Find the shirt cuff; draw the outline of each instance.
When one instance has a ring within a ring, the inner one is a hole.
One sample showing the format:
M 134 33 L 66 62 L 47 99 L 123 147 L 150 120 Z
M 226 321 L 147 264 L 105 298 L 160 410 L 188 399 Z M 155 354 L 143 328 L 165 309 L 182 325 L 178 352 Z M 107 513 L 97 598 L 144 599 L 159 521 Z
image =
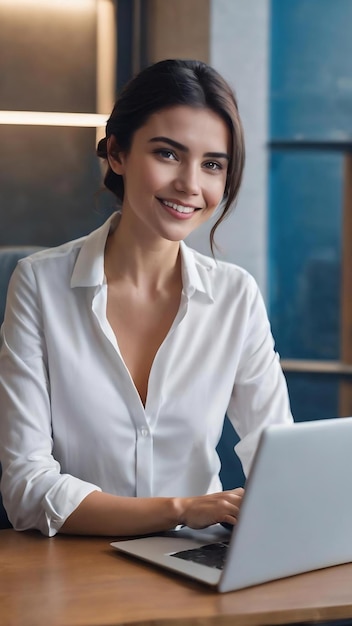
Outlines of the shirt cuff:
M 86 482 L 69 475 L 62 475 L 60 480 L 51 487 L 44 497 L 42 503 L 44 511 L 44 515 L 39 530 L 45 535 L 51 537 L 57 534 L 59 530 L 70 515 L 89 494 L 95 491 L 102 491 L 101 488 L 91 483 Z

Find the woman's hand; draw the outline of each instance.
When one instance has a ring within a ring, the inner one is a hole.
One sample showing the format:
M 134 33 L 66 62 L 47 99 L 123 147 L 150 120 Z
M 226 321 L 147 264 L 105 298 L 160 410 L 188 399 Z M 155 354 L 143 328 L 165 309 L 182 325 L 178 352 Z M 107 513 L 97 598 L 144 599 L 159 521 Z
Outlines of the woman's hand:
M 179 502 L 181 509 L 181 523 L 193 529 L 200 529 L 216 523 L 226 522 L 230 524 L 235 525 L 237 521 L 244 492 L 244 488 L 238 488 L 231 490 L 202 496 L 186 498 L 181 498 Z

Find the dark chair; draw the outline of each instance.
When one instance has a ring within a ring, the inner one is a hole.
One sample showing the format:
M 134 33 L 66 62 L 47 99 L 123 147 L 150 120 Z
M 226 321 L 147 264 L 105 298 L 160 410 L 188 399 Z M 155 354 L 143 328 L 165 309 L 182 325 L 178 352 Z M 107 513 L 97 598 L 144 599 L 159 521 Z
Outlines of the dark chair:
M 39 250 L 39 247 L 21 246 L 14 247 L 10 246 L 0 247 L 0 325 L 2 324 L 4 315 L 8 285 L 11 275 L 17 264 L 18 260 Z M 11 525 L 8 519 L 2 503 L 2 498 L 0 492 L 0 529 L 9 528 Z M 1 464 L 0 466 L 0 480 L 1 478 Z
M 245 478 L 240 460 L 234 451 L 234 446 L 239 442 L 239 438 L 231 423 L 226 416 L 225 419 L 223 430 L 217 449 L 221 462 L 220 476 L 224 490 L 235 488 L 241 486 L 243 487 L 245 482 Z

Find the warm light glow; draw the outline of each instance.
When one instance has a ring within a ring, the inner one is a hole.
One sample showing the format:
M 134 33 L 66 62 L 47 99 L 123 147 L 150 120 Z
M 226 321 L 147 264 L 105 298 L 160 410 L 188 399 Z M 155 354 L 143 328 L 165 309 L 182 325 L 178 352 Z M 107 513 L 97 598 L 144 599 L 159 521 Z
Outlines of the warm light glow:
M 106 125 L 109 114 L 96 114 L 74 113 L 48 112 L 16 111 L 0 111 L 0 124 L 7 125 L 26 125 L 49 126 L 63 126 L 86 127 L 101 127 Z
M 83 8 L 81 9 L 92 8 L 96 4 L 96 0 L 1 0 L 1 5 L 6 5 L 15 8 L 19 6 L 30 6 L 48 9 L 55 8 L 55 9 L 59 8 L 70 9 Z
M 96 109 L 97 113 L 102 113 L 105 111 L 111 111 L 113 107 L 116 87 L 115 83 L 116 77 L 116 8 L 115 4 L 109 0 L 99 0 L 97 7 L 97 52 L 96 75 Z M 105 134 L 105 130 L 101 127 L 97 127 L 96 134 L 96 144 Z
M 114 103 L 115 95 L 116 61 L 116 16 L 114 4 L 109 0 L 99 0 L 97 7 L 97 64 L 96 85 L 97 89 L 96 98 L 96 109 L 97 113 L 101 113 L 112 110 Z

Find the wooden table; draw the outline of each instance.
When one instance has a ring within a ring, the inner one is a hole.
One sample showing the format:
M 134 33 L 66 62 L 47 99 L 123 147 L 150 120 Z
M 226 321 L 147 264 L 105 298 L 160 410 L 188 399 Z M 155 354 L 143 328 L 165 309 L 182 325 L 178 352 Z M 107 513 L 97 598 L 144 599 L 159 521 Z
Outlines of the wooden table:
M 294 577 L 227 594 L 219 594 L 199 584 L 122 555 L 111 548 L 107 538 L 87 538 L 60 536 L 48 539 L 35 532 L 19 533 L 12 530 L 2 530 L 0 536 L 0 626 L 100 626 L 130 624 L 161 626 L 227 626 L 231 625 L 254 626 L 348 618 L 352 618 L 352 563 Z

